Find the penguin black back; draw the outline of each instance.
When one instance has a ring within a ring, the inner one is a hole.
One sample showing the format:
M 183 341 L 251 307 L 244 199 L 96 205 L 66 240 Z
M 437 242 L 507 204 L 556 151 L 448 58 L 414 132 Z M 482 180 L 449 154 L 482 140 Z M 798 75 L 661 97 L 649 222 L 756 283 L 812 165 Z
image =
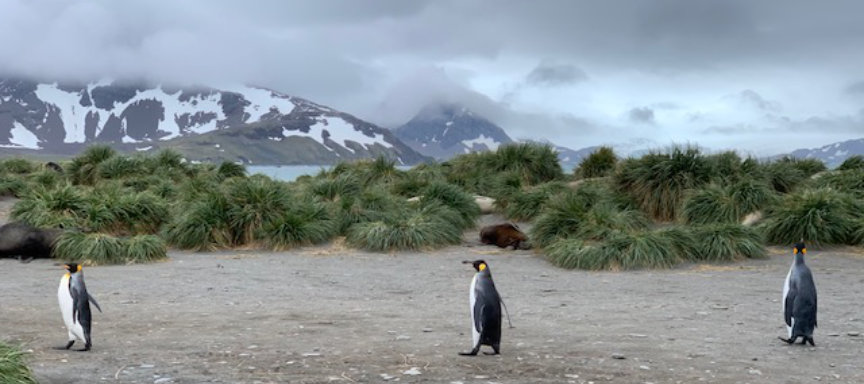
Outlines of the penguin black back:
M 779 338 L 788 343 L 794 343 L 800 336 L 803 343 L 809 343 L 814 346 L 813 333 L 817 325 L 817 295 L 812 273 L 804 260 L 807 251 L 804 242 L 795 244 L 793 251 L 794 258 L 785 282 L 783 300 L 784 320 L 787 326 L 788 338 Z
M 470 305 L 472 324 L 473 347 L 472 351 L 459 354 L 463 355 L 476 355 L 482 345 L 492 346 L 495 355 L 500 353 L 501 326 L 502 321 L 501 300 L 491 276 L 491 272 L 486 262 L 481 260 L 464 261 L 465 264 L 472 264 L 476 272 L 469 291 Z

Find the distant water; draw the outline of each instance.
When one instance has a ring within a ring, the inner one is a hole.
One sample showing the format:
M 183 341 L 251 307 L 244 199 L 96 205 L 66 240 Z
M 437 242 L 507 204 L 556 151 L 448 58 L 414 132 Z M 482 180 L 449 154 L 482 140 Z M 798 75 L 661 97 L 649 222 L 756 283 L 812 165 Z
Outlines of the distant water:
M 326 171 L 331 169 L 332 165 L 287 165 L 285 166 L 248 166 L 246 167 L 249 174 L 262 174 L 276 180 L 286 181 L 290 182 L 295 180 L 299 177 L 305 175 L 309 175 L 313 176 L 322 171 Z M 403 170 L 407 170 L 411 168 L 410 166 L 396 166 L 397 169 Z
M 248 174 L 261 174 L 276 180 L 287 181 L 294 181 L 299 177 L 305 175 L 315 175 L 324 170 L 328 170 L 333 166 L 327 165 L 290 165 L 286 166 L 247 166 Z

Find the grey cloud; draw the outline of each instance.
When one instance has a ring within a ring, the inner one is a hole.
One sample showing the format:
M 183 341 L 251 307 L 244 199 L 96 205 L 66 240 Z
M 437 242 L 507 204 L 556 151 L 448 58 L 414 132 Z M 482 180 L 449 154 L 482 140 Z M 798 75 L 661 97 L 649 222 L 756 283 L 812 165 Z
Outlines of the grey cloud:
M 572 64 L 559 64 L 547 62 L 542 62 L 527 75 L 525 80 L 528 85 L 549 86 L 568 85 L 587 80 L 588 76 L 583 70 Z
M 855 95 L 859 96 L 864 95 L 864 80 L 860 81 L 858 81 L 853 83 L 846 87 L 844 91 L 848 94 Z
M 764 98 L 759 94 L 752 90 L 748 89 L 741 92 L 736 96 L 741 103 L 751 106 L 763 111 L 778 111 L 782 109 L 781 105 L 777 102 L 768 100 Z
M 645 124 L 655 124 L 655 119 L 654 112 L 651 108 L 645 107 L 640 108 L 632 108 L 628 113 L 628 117 L 631 122 Z
M 739 123 L 726 125 L 715 125 L 702 129 L 701 133 L 710 134 L 731 135 L 760 133 L 781 134 L 804 133 L 823 133 L 827 135 L 842 134 L 856 134 L 861 133 L 864 126 L 864 108 L 856 114 L 831 117 L 812 116 L 804 119 L 794 119 L 787 116 L 780 116 L 769 114 L 765 115 L 762 119 L 756 122 Z

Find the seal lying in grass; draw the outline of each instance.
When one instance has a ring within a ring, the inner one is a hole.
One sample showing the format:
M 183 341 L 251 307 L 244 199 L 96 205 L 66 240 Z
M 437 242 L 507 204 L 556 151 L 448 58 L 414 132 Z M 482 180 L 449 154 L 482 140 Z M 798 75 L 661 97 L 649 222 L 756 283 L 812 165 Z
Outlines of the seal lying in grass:
M 514 224 L 510 223 L 505 223 L 485 227 L 480 230 L 480 239 L 483 244 L 494 244 L 501 248 L 505 248 L 512 246 L 514 250 L 519 249 L 530 249 L 527 236 Z
M 50 258 L 52 255 L 53 247 L 56 241 L 63 232 L 61 229 L 46 229 L 34 227 L 28 224 L 20 222 L 13 222 L 0 226 L 0 258 L 7 257 L 14 257 L 26 263 L 35 258 Z

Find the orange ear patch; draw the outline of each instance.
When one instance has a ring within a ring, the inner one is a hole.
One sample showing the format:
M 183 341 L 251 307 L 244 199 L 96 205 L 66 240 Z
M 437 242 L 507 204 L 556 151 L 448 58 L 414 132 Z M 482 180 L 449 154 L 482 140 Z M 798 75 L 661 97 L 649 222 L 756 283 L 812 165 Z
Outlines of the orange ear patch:
M 479 271 L 482 271 L 486 269 L 486 264 L 480 264 L 478 268 L 479 268 Z

